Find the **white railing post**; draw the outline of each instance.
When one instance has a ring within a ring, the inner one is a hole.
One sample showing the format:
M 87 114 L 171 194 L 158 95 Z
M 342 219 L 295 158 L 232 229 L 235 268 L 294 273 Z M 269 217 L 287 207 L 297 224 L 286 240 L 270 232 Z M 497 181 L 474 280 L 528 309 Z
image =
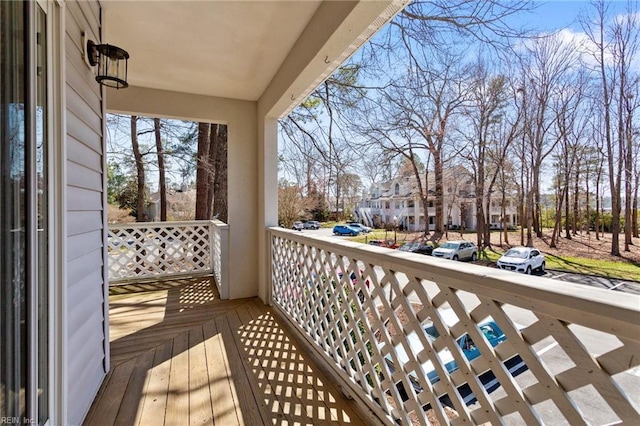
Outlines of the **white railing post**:
M 212 269 L 221 299 L 229 299 L 229 293 L 229 226 L 218 220 L 211 221 Z
M 209 241 L 210 263 L 210 267 L 213 274 L 215 274 L 216 264 L 216 245 L 215 247 L 216 228 L 214 220 L 210 220 L 208 225 L 209 235 Z

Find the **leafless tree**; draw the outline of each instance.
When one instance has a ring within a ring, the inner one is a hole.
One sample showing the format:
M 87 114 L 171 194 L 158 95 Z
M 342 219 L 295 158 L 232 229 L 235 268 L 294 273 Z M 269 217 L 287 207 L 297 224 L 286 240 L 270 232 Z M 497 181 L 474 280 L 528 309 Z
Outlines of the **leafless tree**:
M 491 196 L 500 172 L 503 168 L 507 152 L 519 133 L 517 121 L 507 119 L 509 97 L 508 92 L 508 82 L 506 76 L 492 73 L 489 66 L 481 60 L 475 65 L 472 75 L 469 96 L 469 100 L 466 104 L 460 133 L 467 142 L 468 148 L 466 155 L 470 168 L 473 172 L 476 202 L 477 243 L 479 247 L 491 246 L 490 231 L 490 218 Z M 503 227 L 506 228 L 503 215 Z
M 210 214 L 210 206 L 208 196 L 208 191 L 210 179 L 209 156 L 211 123 L 199 123 L 198 128 L 198 141 L 196 179 L 196 203 L 195 220 L 207 220 L 211 219 Z
M 634 188 L 632 208 L 633 213 L 631 222 L 633 235 L 636 238 L 640 237 L 639 232 L 639 201 L 638 199 L 640 187 L 640 130 L 636 128 L 633 132 L 632 137 L 635 140 L 632 151 L 635 153 L 634 156 L 633 166 L 635 183 Z
M 154 126 L 154 131 L 156 150 L 158 166 L 159 178 L 160 211 L 160 221 L 167 221 L 167 203 L 166 180 L 165 165 L 164 152 L 161 134 L 161 123 L 159 118 L 153 118 Z
M 605 152 L 605 138 L 603 132 L 604 127 L 602 124 L 603 118 L 601 113 L 598 113 L 590 123 L 590 133 L 595 149 L 593 153 L 595 154 L 595 203 L 594 227 L 596 240 L 600 240 L 600 232 L 604 232 L 603 222 L 602 224 L 603 209 L 601 201 L 602 197 L 602 183 L 605 170 L 605 161 L 606 157 Z
M 639 109 L 638 94 L 639 94 L 640 74 L 633 75 L 631 64 L 637 56 L 640 48 L 640 18 L 636 7 L 632 7 L 633 3 L 629 2 L 627 8 L 626 14 L 616 18 L 613 28 L 614 38 L 614 56 L 617 60 L 620 78 L 620 84 L 618 90 L 618 136 L 621 142 L 624 161 L 625 201 L 625 232 L 624 251 L 628 252 L 632 243 L 632 211 L 633 187 L 633 123 L 634 113 Z
M 405 44 L 409 59 L 406 73 L 398 77 L 388 86 L 377 90 L 374 98 L 372 94 L 360 118 L 360 130 L 377 149 L 414 161 L 428 154 L 433 165 L 435 205 L 435 232 L 444 233 L 444 213 L 443 168 L 448 154 L 455 150 L 454 143 L 450 140 L 451 123 L 455 116 L 460 113 L 466 99 L 467 86 L 463 83 L 467 74 L 467 69 L 460 65 L 462 60 L 459 56 L 439 51 L 429 52 L 425 49 L 412 49 L 412 43 L 408 39 Z M 424 187 L 422 176 L 415 163 L 414 168 L 419 193 L 424 211 L 428 211 L 428 197 L 430 188 Z
M 522 59 L 522 85 L 520 90 L 524 112 L 523 118 L 526 117 L 523 142 L 529 162 L 531 183 L 527 195 L 527 246 L 532 245 L 531 230 L 535 231 L 538 237 L 542 236 L 540 220 L 541 213 L 540 206 L 540 179 L 544 162 L 553 151 L 559 140 L 551 131 L 557 116 L 553 113 L 552 106 L 554 99 L 563 88 L 564 80 L 567 74 L 575 71 L 579 64 L 579 56 L 574 46 L 555 33 L 549 36 L 531 40 L 526 53 Z
M 280 179 L 278 187 L 278 200 L 279 204 L 278 209 L 279 223 L 283 226 L 290 228 L 293 222 L 299 219 L 305 210 L 307 210 L 310 206 L 307 198 L 303 197 L 302 191 L 300 186 L 290 183 L 283 179 Z
M 210 166 L 214 171 L 211 184 L 210 196 L 213 200 L 210 202 L 211 208 L 210 216 L 216 217 L 224 223 L 228 223 L 228 198 L 227 181 L 228 165 L 227 156 L 228 136 L 227 125 L 219 124 L 212 126 L 210 137 L 211 141 L 210 152 Z
M 497 50 L 506 52 L 510 46 L 510 41 L 520 38 L 527 33 L 527 28 L 515 28 L 509 19 L 517 14 L 521 15 L 534 9 L 534 3 L 528 0 L 519 0 L 508 2 L 497 0 L 487 0 L 480 2 L 473 0 L 415 0 L 405 8 L 394 22 L 413 39 L 420 40 L 426 47 L 447 49 L 461 39 L 469 39 L 471 43 L 477 43 L 487 46 L 492 46 Z
M 132 146 L 134 155 L 137 175 L 137 193 L 136 214 L 137 214 L 136 221 L 141 222 L 146 221 L 145 206 L 146 185 L 145 184 L 145 171 L 143 159 L 138 140 L 138 132 L 137 128 L 138 118 L 137 116 L 131 116 L 130 120 L 131 126 L 131 132 L 130 130 Z
M 336 216 L 340 216 L 340 209 L 343 204 L 344 189 L 342 185 L 345 176 L 352 172 L 351 167 L 358 155 L 350 144 L 349 124 L 345 117 L 363 95 L 363 88 L 358 86 L 359 65 L 351 64 L 340 68 L 317 88 L 309 98 L 279 123 L 288 143 L 281 153 L 281 160 L 288 173 L 294 176 L 297 182 L 304 183 L 304 192 L 307 196 L 313 191 L 320 189 L 324 192 L 324 198 L 331 201 Z
M 611 255 L 620 256 L 619 238 L 622 201 L 621 197 L 623 172 L 625 179 L 625 216 L 631 219 L 632 175 L 631 169 L 632 157 L 632 116 L 628 102 L 632 99 L 628 95 L 633 92 L 634 80 L 631 76 L 631 63 L 638 52 L 638 34 L 639 24 L 634 3 L 629 2 L 625 14 L 609 19 L 609 5 L 601 0 L 593 2 L 594 17 L 582 19 L 582 26 L 594 47 L 593 56 L 597 64 L 601 94 L 602 109 L 604 113 L 604 135 L 608 164 L 609 188 L 612 202 L 612 221 L 611 226 L 612 238 Z M 625 233 L 625 250 L 629 250 L 630 234 Z M 617 131 L 613 129 L 617 118 Z
M 550 244 L 551 247 L 557 247 L 562 221 L 563 205 L 565 209 L 565 238 L 571 239 L 569 207 L 569 187 L 573 175 L 574 191 L 573 232 L 577 231 L 579 186 L 580 182 L 581 162 L 586 163 L 585 154 L 585 133 L 588 127 L 588 121 L 593 113 L 593 108 L 589 108 L 586 102 L 586 93 L 589 75 L 583 67 L 577 70 L 568 70 L 558 82 L 558 88 L 551 102 L 551 109 L 555 117 L 551 132 L 552 137 L 558 140 L 558 153 L 556 163 L 556 177 L 557 193 L 555 217 L 555 224 Z

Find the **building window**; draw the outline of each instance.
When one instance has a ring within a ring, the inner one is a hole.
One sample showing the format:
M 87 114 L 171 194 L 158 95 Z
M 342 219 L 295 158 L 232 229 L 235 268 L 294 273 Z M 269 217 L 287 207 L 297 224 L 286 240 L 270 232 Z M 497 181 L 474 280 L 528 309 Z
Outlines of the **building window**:
M 399 195 L 400 191 L 400 187 L 398 183 L 396 183 L 394 189 L 394 195 Z

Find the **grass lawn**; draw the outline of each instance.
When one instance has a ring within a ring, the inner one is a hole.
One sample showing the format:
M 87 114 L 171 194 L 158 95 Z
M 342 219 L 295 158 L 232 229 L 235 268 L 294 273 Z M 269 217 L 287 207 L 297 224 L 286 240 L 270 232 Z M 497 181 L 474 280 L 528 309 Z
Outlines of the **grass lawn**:
M 365 244 L 372 240 L 394 240 L 394 231 L 387 231 L 380 229 L 373 229 L 371 232 L 354 237 L 350 237 L 349 240 Z M 395 236 L 398 244 L 401 245 L 406 241 L 401 237 L 405 237 L 398 232 Z
M 576 257 L 560 256 L 549 254 L 545 254 L 546 264 L 546 268 L 566 272 L 593 275 L 625 280 L 640 281 L 640 265 L 632 262 L 616 262 L 608 260 L 604 260 Z M 490 250 L 485 250 L 481 258 L 495 263 L 503 253 Z

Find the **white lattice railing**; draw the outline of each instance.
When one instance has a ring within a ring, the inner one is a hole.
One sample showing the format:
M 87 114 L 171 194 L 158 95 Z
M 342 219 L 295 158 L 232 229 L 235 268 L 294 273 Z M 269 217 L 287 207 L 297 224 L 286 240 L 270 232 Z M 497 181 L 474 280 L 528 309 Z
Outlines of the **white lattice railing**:
M 640 297 L 532 276 L 526 276 L 475 265 L 347 242 L 312 237 L 274 228 L 270 232 L 272 272 L 272 301 L 342 380 L 345 387 L 379 417 L 390 423 L 409 424 L 428 424 L 428 415 L 434 415 L 441 424 L 612 424 L 640 424 L 638 405 L 640 396 Z M 492 320 L 504 334 L 498 341 L 483 332 Z M 426 331 L 430 324 L 440 336 L 432 340 Z M 461 342 L 470 337 L 475 345 L 463 348 Z M 425 410 L 434 406 L 433 414 Z
M 191 221 L 187 222 L 158 222 L 109 225 L 108 235 L 109 283 L 121 283 L 144 279 L 154 279 L 213 273 L 218 281 L 222 293 L 226 287 L 228 242 L 228 226 L 220 222 L 206 221 Z

